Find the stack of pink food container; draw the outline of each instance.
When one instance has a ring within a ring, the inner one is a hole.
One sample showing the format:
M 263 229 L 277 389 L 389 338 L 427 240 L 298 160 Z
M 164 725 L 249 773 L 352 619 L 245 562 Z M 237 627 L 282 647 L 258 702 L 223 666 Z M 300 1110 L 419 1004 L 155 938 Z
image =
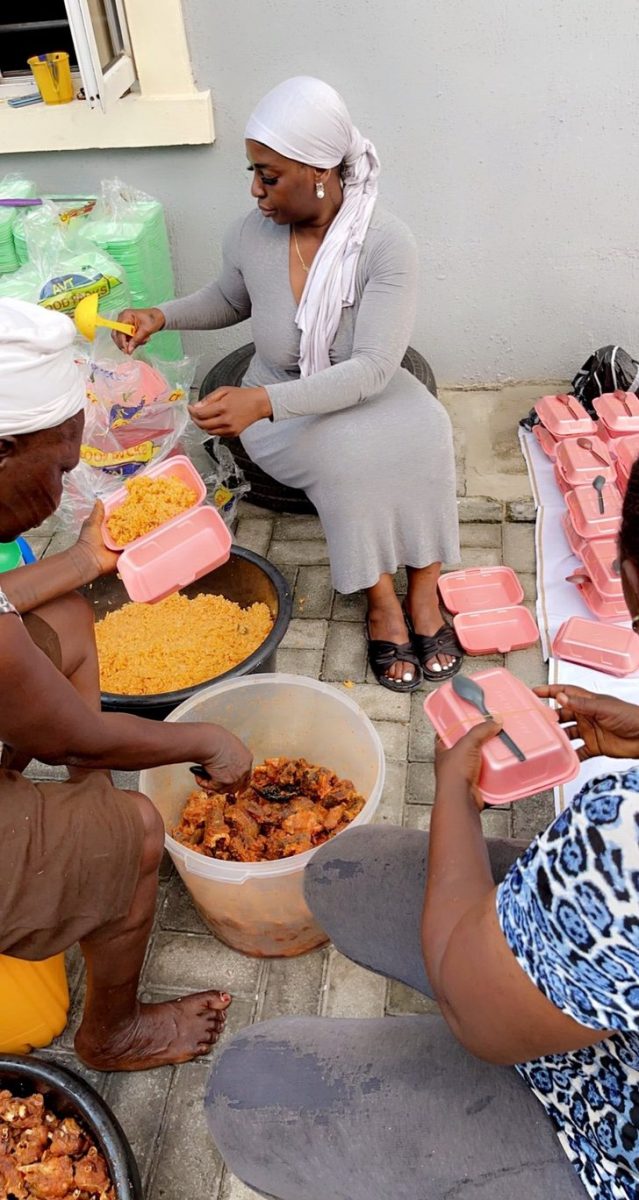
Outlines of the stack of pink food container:
M 570 550 L 584 565 L 568 578 L 576 585 L 589 609 L 601 621 L 627 623 L 628 618 L 616 562 L 616 540 L 621 519 L 622 497 L 619 484 L 627 482 L 627 475 L 634 460 L 633 449 L 639 450 L 639 399 L 633 396 L 634 406 L 632 417 L 624 409 L 621 394 L 602 396 L 595 405 L 600 419 L 596 423 L 574 396 L 544 396 L 535 407 L 542 426 L 535 426 L 537 442 L 554 464 L 554 476 L 567 504 L 562 524 Z M 637 421 L 637 432 L 630 447 L 626 428 L 631 421 Z
M 516 573 L 508 566 L 481 568 L 470 568 L 445 574 L 439 579 L 439 589 L 442 600 L 449 613 L 454 614 L 453 625 L 459 641 L 468 655 L 484 655 L 494 653 L 506 653 L 533 645 L 539 638 L 538 628 L 529 610 L 522 605 L 524 593 Z

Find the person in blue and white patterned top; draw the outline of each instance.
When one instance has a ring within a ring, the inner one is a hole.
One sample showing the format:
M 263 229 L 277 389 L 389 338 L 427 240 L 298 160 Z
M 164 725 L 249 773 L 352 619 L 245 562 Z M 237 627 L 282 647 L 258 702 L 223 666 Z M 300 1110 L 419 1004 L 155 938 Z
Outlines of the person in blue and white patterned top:
M 393 1016 L 359 1020 L 303 1018 L 270 1021 L 239 1033 L 216 1061 L 207 1096 L 207 1116 L 216 1143 L 232 1170 L 251 1188 L 283 1200 L 513 1200 L 639 1200 L 639 707 L 572 687 L 546 686 L 536 692 L 555 701 L 580 757 L 636 760 L 632 769 L 602 771 L 529 847 L 512 841 L 483 840 L 478 785 L 482 744 L 500 729 L 492 719 L 476 727 L 450 750 L 437 749 L 435 798 L 428 836 L 413 829 L 363 827 L 345 832 L 317 852 L 306 871 L 306 894 L 312 913 L 348 958 L 439 1001 L 440 1016 L 392 984 L 385 1003 Z M 639 624 L 639 461 L 625 497 L 619 550 L 625 597 L 635 625 Z M 384 992 L 355 974 L 353 1008 L 383 1012 Z

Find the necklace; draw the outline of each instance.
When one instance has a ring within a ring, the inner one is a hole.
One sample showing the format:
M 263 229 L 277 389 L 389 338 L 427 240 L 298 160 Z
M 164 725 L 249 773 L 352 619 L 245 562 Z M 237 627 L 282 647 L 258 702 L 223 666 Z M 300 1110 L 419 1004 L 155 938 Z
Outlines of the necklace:
M 292 228 L 294 243 L 297 255 L 301 265 L 305 273 L 308 274 L 309 268 L 304 261 L 299 246 L 294 224 L 291 228 Z

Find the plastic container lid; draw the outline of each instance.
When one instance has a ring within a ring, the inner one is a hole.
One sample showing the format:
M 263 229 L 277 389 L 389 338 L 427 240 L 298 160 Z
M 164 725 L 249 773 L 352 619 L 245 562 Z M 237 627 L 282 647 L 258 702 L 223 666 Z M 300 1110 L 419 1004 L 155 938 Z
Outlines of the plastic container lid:
M 231 534 L 215 509 L 209 506 L 201 506 L 174 519 L 150 534 L 131 543 L 119 558 L 117 568 L 129 596 L 132 600 L 147 603 L 156 602 L 187 586 L 222 565 L 229 558 L 232 541 Z
M 548 457 L 554 462 L 556 457 L 557 440 L 543 424 L 535 424 L 532 431 L 541 448 Z
M 552 653 L 556 657 L 620 677 L 639 671 L 639 636 L 630 629 L 624 629 L 619 626 L 592 621 L 579 617 L 570 617 L 559 629 L 553 642 Z
M 619 390 L 612 393 L 605 393 L 593 401 L 594 407 L 600 419 L 612 435 L 618 435 L 632 433 L 639 433 L 639 397 L 633 393 L 625 392 Z
M 506 804 L 569 781 L 579 773 L 579 761 L 567 736 L 558 724 L 558 713 L 547 706 L 522 682 L 503 668 L 496 667 L 477 672 L 471 677 L 483 688 L 488 709 L 502 716 L 504 731 L 510 735 L 526 756 L 526 761 L 521 763 L 499 737 L 488 740 L 482 748 L 482 765 L 479 786 L 486 801 L 492 804 Z M 454 692 L 451 682 L 447 682 L 427 697 L 424 704 L 425 712 L 446 747 L 452 746 L 471 728 L 485 720 L 478 711 Z
M 576 557 L 581 558 L 582 551 L 585 544 L 585 539 L 579 537 L 576 532 L 573 525 L 568 512 L 562 513 L 562 525 L 570 550 Z
M 471 655 L 481 655 L 493 653 L 504 653 L 528 647 L 536 643 L 540 637 L 536 623 L 527 608 L 513 605 L 488 611 L 461 613 L 454 617 L 453 624 L 460 643 L 466 652 Z
M 566 494 L 566 503 L 570 519 L 579 538 L 586 540 L 601 538 L 615 538 L 620 525 L 622 504 L 621 495 L 616 485 L 607 482 L 600 492 L 604 507 L 604 513 L 600 512 L 598 494 L 593 487 L 580 486 Z
M 588 435 L 596 433 L 596 425 L 594 421 L 580 403 L 574 396 L 560 395 L 548 395 L 541 398 L 534 407 L 541 422 L 555 438 L 559 439 L 577 435 Z
M 474 613 L 521 604 L 524 597 L 523 589 L 515 572 L 508 566 L 481 568 L 469 568 L 444 574 L 439 580 L 439 592 L 445 606 L 451 614 L 466 613 Z
M 194 489 L 197 498 L 193 508 L 173 518 L 150 533 L 129 543 L 119 556 L 117 570 L 132 601 L 151 603 L 163 599 L 214 570 L 228 560 L 232 542 L 231 535 L 217 509 L 201 503 L 206 498 L 206 488 L 203 481 L 186 456 L 177 455 L 154 465 L 144 472 L 145 477 L 175 477 Z M 105 504 L 105 519 L 102 526 L 103 541 L 113 550 L 121 549 L 108 534 L 107 519 L 127 498 L 127 489 L 123 486 Z
M 598 437 L 588 439 L 593 449 L 605 462 L 599 461 L 590 449 L 586 449 L 579 445 L 577 439 L 565 439 L 558 445 L 556 463 L 558 469 L 562 476 L 572 487 L 584 484 L 590 485 L 596 476 L 603 476 L 606 481 L 615 481 L 614 465 L 607 445 Z

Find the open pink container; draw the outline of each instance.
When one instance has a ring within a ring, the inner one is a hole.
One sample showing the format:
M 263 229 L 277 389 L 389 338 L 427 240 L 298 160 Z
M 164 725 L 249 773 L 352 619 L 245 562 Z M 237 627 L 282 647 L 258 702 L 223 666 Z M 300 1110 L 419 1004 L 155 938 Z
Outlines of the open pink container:
M 616 538 L 621 518 L 622 499 L 618 488 L 613 483 L 606 483 L 601 492 L 604 508 L 603 515 L 599 509 L 598 494 L 593 487 L 580 486 L 566 494 L 566 504 L 569 516 L 578 537 L 585 540 L 601 538 Z
M 639 636 L 631 630 L 578 617 L 572 617 L 562 624 L 553 641 L 552 652 L 555 657 L 604 672 L 617 677 L 627 676 L 639 671 Z
M 612 438 L 627 434 L 639 433 L 639 398 L 636 394 L 620 391 L 612 393 L 605 393 L 592 402 L 600 420 L 606 427 Z
M 581 558 L 582 551 L 585 544 L 585 539 L 579 537 L 576 532 L 568 512 L 562 513 L 562 525 L 570 550 L 576 557 Z
M 558 395 L 548 395 L 541 398 L 534 407 L 541 422 L 555 438 L 560 439 L 566 437 L 584 435 L 591 435 L 596 433 L 596 426 L 594 421 L 580 403 L 574 396 Z
M 129 543 L 119 556 L 117 570 L 132 601 L 151 603 L 163 599 L 212 571 L 228 560 L 232 542 L 231 535 L 217 510 L 202 503 L 206 497 L 206 486 L 188 458 L 177 455 L 151 467 L 144 473 L 148 478 L 176 477 L 193 489 L 197 498 L 193 507 L 168 521 L 150 533 Z M 105 520 L 102 527 L 103 540 L 110 549 L 121 549 L 109 535 L 106 523 L 109 516 L 127 499 L 127 489 L 123 486 L 105 504 Z
M 590 485 L 595 477 L 601 475 L 608 481 L 614 482 L 616 478 L 615 468 L 607 444 L 593 436 L 590 441 L 594 450 L 605 462 L 599 461 L 592 452 L 578 445 L 577 439 L 572 438 L 564 440 L 558 444 L 556 465 L 564 480 L 572 487 L 586 484 Z
M 514 570 L 507 567 L 471 568 L 446 574 L 439 579 L 440 594 L 448 611 L 454 614 L 453 625 L 462 647 L 469 655 L 481 655 L 493 653 L 505 653 L 532 645 L 539 639 L 539 631 L 528 609 L 522 606 L 523 590 Z
M 522 682 L 503 668 L 495 667 L 476 672 L 472 677 L 483 689 L 488 710 L 501 716 L 504 728 L 526 756 L 526 762 L 520 763 L 498 736 L 486 742 L 482 749 L 482 764 L 479 786 L 484 799 L 491 804 L 507 804 L 538 792 L 568 782 L 578 774 L 579 762 L 567 736 L 559 726 L 557 712 L 546 705 Z M 451 682 L 447 682 L 427 697 L 424 704 L 425 712 L 446 747 L 451 747 L 471 728 L 485 720 L 478 711 L 454 692 Z
M 535 424 L 532 431 L 543 452 L 548 456 L 553 463 L 556 459 L 557 440 L 543 424 Z

